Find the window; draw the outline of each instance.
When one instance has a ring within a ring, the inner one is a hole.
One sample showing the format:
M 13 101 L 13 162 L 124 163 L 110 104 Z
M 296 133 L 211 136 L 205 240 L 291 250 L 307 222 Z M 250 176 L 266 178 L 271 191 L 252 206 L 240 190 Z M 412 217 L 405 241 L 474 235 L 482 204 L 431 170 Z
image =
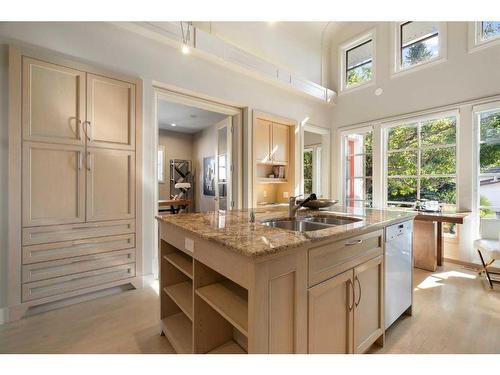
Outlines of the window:
M 417 22 L 410 21 L 396 24 L 396 50 L 397 54 L 396 63 L 396 72 L 407 70 L 417 66 L 423 65 L 429 62 L 437 60 L 445 56 L 445 23 L 439 22 Z
M 311 194 L 313 191 L 313 186 L 312 188 L 313 182 L 313 150 L 311 149 L 304 149 L 304 155 L 303 153 L 304 161 L 304 194 Z
M 372 184 L 373 168 L 373 130 L 349 133 L 344 136 L 344 179 L 345 183 L 344 190 L 345 207 L 371 207 L 373 200 L 372 196 L 373 192 Z
M 471 22 L 469 28 L 469 41 L 470 51 L 474 51 L 488 46 L 495 45 L 500 43 L 500 21 L 481 21 L 477 22 Z
M 304 149 L 303 157 L 304 167 L 304 195 L 315 193 L 318 197 L 322 197 L 321 184 L 322 186 L 321 175 L 322 175 L 321 166 L 322 161 L 321 156 L 322 150 L 321 145 L 316 145 Z
M 388 206 L 395 206 L 399 207 L 412 206 L 417 199 L 423 199 L 436 200 L 445 205 L 456 206 L 456 133 L 457 117 L 454 115 L 404 123 L 397 126 L 386 129 L 386 153 L 385 157 L 386 165 L 386 202 Z
M 480 36 L 481 40 L 485 41 L 500 37 L 500 21 L 481 21 L 480 23 L 479 21 L 480 27 Z
M 369 81 L 371 80 L 372 74 L 372 41 L 371 39 L 363 43 L 346 51 L 346 86 L 348 87 Z
M 478 133 L 478 185 L 479 215 L 481 218 L 492 217 L 500 218 L 500 104 L 498 108 L 476 112 L 476 121 Z
M 345 44 L 340 47 L 341 65 L 341 90 L 345 90 L 364 85 L 370 82 L 374 79 L 374 31 L 355 39 L 355 40 Z
M 165 181 L 165 167 L 164 163 L 165 159 L 165 147 L 162 145 L 158 145 L 158 152 L 157 169 L 158 175 L 157 175 L 159 184 L 160 183 L 164 183 Z

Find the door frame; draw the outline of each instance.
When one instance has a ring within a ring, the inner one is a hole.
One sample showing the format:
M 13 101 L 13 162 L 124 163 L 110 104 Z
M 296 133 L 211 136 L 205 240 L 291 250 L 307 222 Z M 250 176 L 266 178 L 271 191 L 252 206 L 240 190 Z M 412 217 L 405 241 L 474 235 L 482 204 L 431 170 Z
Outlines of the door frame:
M 226 128 L 226 147 L 227 151 L 226 152 L 229 156 L 229 160 L 233 160 L 232 157 L 232 137 L 233 131 L 232 133 L 230 118 L 223 119 L 224 124 L 219 123 L 215 125 L 216 127 L 216 137 L 215 160 L 215 209 L 217 212 L 220 208 L 219 183 L 219 130 Z M 233 197 L 232 192 L 233 188 L 232 184 L 233 184 L 232 172 L 234 168 L 232 162 L 229 166 L 229 169 L 226 164 L 226 172 L 227 176 L 226 187 L 226 204 L 230 209 L 234 208 L 233 205 L 234 203 L 232 199 Z
M 329 128 L 319 126 L 306 122 L 304 122 L 301 127 L 300 136 L 300 168 L 299 176 L 300 188 L 300 193 L 304 195 L 304 161 L 303 157 L 304 149 L 304 133 L 305 131 L 321 135 L 322 136 L 321 151 L 322 155 L 321 162 L 322 163 L 321 168 L 324 171 L 328 171 L 328 177 L 321 179 L 321 191 L 324 198 L 331 198 L 331 185 L 332 175 L 330 167 L 331 147 L 331 132 Z
M 183 93 L 181 89 L 169 85 L 154 81 L 153 84 L 153 142 L 154 146 L 151 150 L 153 163 L 152 165 L 154 182 L 153 197 L 154 216 L 158 216 L 158 205 L 159 189 L 157 179 L 158 174 L 157 165 L 159 133 L 158 116 L 158 104 L 159 100 L 166 100 L 170 102 L 189 106 L 231 116 L 232 125 L 232 139 L 231 143 L 232 151 L 232 164 L 233 168 L 232 179 L 232 198 L 234 202 L 234 209 L 242 208 L 243 204 L 243 108 L 225 104 L 220 101 L 203 98 L 202 94 L 192 93 Z M 153 274 L 156 279 L 158 276 L 158 248 L 159 244 L 158 235 L 158 222 L 154 219 L 153 231 L 152 235 L 154 240 L 153 263 Z

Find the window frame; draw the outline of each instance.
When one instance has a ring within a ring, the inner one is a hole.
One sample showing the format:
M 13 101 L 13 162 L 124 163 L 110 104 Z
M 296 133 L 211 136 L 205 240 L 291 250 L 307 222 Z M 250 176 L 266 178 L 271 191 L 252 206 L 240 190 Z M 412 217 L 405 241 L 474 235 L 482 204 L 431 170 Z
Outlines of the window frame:
M 339 80 L 340 84 L 340 90 L 339 95 L 357 90 L 358 89 L 374 85 L 376 81 L 376 30 L 374 28 L 359 35 L 340 45 L 339 50 L 339 56 L 340 76 Z M 372 57 L 371 61 L 372 65 L 372 75 L 369 80 L 352 85 L 347 86 L 347 52 L 365 44 L 370 41 L 372 42 Z
M 420 191 L 421 185 L 420 180 L 423 178 L 454 178 L 456 187 L 456 197 L 454 206 L 459 208 L 459 147 L 458 147 L 460 127 L 460 117 L 458 109 L 450 111 L 440 112 L 415 117 L 411 117 L 388 123 L 382 124 L 382 148 L 383 152 L 382 161 L 383 165 L 382 170 L 383 178 L 382 182 L 383 186 L 382 191 L 382 205 L 386 208 L 391 204 L 400 204 L 409 206 L 415 202 L 401 202 L 388 200 L 388 182 L 390 178 L 415 178 L 417 181 L 417 199 L 420 199 Z M 449 117 L 456 117 L 456 123 L 455 144 L 444 144 L 425 146 L 421 146 L 421 140 L 420 131 L 422 123 L 431 120 L 435 120 Z M 450 148 L 455 147 L 455 174 L 424 174 L 420 173 L 421 165 L 421 154 L 424 149 Z M 415 175 L 398 175 L 388 176 L 388 157 L 390 153 L 404 152 L 405 151 L 413 151 L 417 152 L 417 170 Z M 396 127 L 413 124 L 417 123 L 417 147 L 413 148 L 394 150 L 388 151 L 388 140 L 389 130 Z
M 500 45 L 500 34 L 494 37 L 489 39 L 481 39 L 482 25 L 482 21 L 475 21 L 473 22 L 469 22 L 468 29 L 469 49 L 469 53 L 471 53 L 491 47 L 498 45 Z
M 447 61 L 447 22 L 438 22 L 438 55 L 428 60 L 423 61 L 417 64 L 406 67 L 402 67 L 402 47 L 401 40 L 402 26 L 411 22 L 420 22 L 418 21 L 401 21 L 393 23 L 393 28 L 392 37 L 393 41 L 392 46 L 393 51 L 392 52 L 393 59 L 392 60 L 392 71 L 391 78 L 404 74 L 415 71 Z
M 347 129 L 341 132 L 341 149 L 342 163 L 341 167 L 342 193 L 342 205 L 347 207 L 347 182 L 349 178 L 347 178 L 347 156 L 346 143 L 345 141 L 347 136 L 351 134 L 365 134 L 371 132 L 372 134 L 372 176 L 366 176 L 363 170 L 363 176 L 357 176 L 349 179 L 363 179 L 365 181 L 364 186 L 363 197 L 366 197 L 366 180 L 371 178 L 372 186 L 372 195 L 371 204 L 368 206 L 362 203 L 362 207 L 374 207 L 376 203 L 375 204 L 374 190 L 375 186 L 374 179 L 374 161 L 375 149 L 374 151 L 375 130 L 373 126 L 366 126 L 364 127 Z M 349 199 L 349 201 L 356 202 L 367 202 L 367 199 Z M 365 160 L 366 153 L 354 154 L 351 156 L 363 156 L 364 162 Z
M 480 217 L 479 212 L 481 208 L 480 201 L 480 178 L 483 177 L 493 176 L 500 177 L 500 173 L 481 173 L 480 162 L 480 147 L 481 143 L 480 134 L 480 116 L 482 113 L 494 111 L 500 111 L 500 101 L 496 101 L 490 103 L 473 106 L 472 111 L 474 130 L 474 165 L 473 169 L 474 183 L 474 190 L 473 211 L 476 216 L 477 214 L 477 233 L 479 234 Z M 494 208 L 498 206 L 490 206 Z

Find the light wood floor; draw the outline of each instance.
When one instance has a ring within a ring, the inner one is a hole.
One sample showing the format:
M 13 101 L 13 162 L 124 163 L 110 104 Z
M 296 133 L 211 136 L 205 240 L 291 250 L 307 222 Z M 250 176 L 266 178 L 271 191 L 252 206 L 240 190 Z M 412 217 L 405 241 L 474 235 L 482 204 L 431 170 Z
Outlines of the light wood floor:
M 149 287 L 139 290 L 132 290 L 116 295 L 109 296 L 36 315 L 4 325 L 0 325 L 0 353 L 175 353 L 165 337 L 160 336 L 159 317 L 159 298 L 155 291 Z
M 439 354 L 494 353 L 500 353 L 500 284 L 495 285 L 496 289 L 491 290 L 486 281 L 475 272 L 458 265 L 446 263 L 444 267 L 438 267 L 437 271 L 432 273 L 414 268 L 414 299 L 412 316 L 403 316 L 386 331 L 386 345 L 382 348 L 375 345 L 371 348 L 370 353 Z
M 0 353 L 172 353 L 173 349 L 165 338 L 159 335 L 159 300 L 155 291 L 148 287 L 141 290 L 134 290 L 30 317 L 20 321 L 0 326 Z M 500 286 L 491 292 L 485 282 L 473 272 L 456 265 L 447 264 L 444 268 L 434 273 L 418 270 L 414 271 L 414 313 L 412 317 L 404 317 L 395 323 L 386 333 L 386 343 L 384 348 L 373 346 L 369 352 L 376 353 L 500 353 Z

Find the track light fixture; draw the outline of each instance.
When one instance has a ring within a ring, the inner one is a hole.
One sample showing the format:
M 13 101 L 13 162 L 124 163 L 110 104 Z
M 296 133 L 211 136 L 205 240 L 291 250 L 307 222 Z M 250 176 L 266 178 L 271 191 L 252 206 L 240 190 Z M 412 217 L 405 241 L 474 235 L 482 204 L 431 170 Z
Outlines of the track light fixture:
M 181 21 L 180 23 L 182 35 L 182 45 L 181 50 L 183 54 L 188 54 L 190 51 L 189 44 L 191 36 L 191 32 L 192 22 L 185 22 L 187 25 L 186 30 L 184 27 L 184 22 Z

